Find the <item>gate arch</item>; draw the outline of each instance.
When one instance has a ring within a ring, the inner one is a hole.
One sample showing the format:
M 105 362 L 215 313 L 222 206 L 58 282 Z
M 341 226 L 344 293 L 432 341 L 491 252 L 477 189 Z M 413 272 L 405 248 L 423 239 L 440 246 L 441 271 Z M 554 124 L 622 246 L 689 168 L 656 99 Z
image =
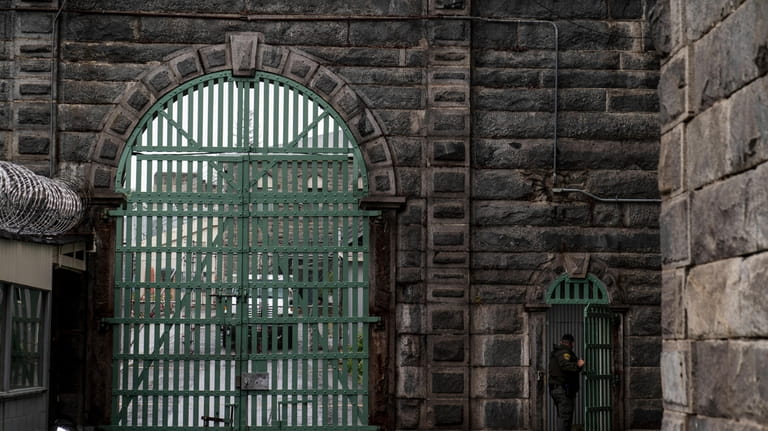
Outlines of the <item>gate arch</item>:
M 376 320 L 368 316 L 368 221 L 374 212 L 360 210 L 357 203 L 369 193 L 365 162 L 352 132 L 328 103 L 297 81 L 260 71 L 252 77 L 238 77 L 226 70 L 196 77 L 159 98 L 136 124 L 117 167 L 116 189 L 127 195 L 127 205 L 117 212 L 114 353 L 112 423 L 122 429 L 191 429 L 213 425 L 236 429 L 334 426 L 338 429 L 367 429 L 368 324 Z

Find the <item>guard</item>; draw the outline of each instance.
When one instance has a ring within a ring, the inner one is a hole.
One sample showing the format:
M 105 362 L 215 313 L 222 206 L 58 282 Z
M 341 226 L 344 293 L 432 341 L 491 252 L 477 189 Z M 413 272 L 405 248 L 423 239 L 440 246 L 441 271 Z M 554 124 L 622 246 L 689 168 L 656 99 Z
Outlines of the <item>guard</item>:
M 554 345 L 549 362 L 549 386 L 550 394 L 558 411 L 558 431 L 571 431 L 576 394 L 579 389 L 579 375 L 586 361 L 578 358 L 573 351 L 575 339 L 571 334 L 564 334 L 559 344 Z

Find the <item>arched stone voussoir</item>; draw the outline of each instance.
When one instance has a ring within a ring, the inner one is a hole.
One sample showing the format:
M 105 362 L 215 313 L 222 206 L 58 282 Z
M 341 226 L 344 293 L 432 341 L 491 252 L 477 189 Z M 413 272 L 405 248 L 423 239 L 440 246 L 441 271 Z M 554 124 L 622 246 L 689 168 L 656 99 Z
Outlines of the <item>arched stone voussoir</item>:
M 183 83 L 199 76 L 202 76 L 205 72 L 197 49 L 188 49 L 176 52 L 174 55 L 167 60 L 168 66 L 175 76 L 177 83 Z
M 332 70 L 332 66 L 298 49 L 265 44 L 263 34 L 254 32 L 227 33 L 224 43 L 216 45 L 190 47 L 171 54 L 139 76 L 134 83 L 128 85 L 102 125 L 97 146 L 92 156 L 88 175 L 96 188 L 114 187 L 114 177 L 127 141 L 140 120 L 164 96 L 186 82 L 209 73 L 230 70 L 234 76 L 254 76 L 257 71 L 272 73 L 298 82 L 324 99 L 342 118 L 357 141 L 368 169 L 369 189 L 373 195 L 395 195 L 397 188 L 392 152 L 382 127 L 382 123 L 373 111 L 367 108 L 365 101 L 343 77 Z M 105 175 L 113 175 L 110 181 L 105 181 Z

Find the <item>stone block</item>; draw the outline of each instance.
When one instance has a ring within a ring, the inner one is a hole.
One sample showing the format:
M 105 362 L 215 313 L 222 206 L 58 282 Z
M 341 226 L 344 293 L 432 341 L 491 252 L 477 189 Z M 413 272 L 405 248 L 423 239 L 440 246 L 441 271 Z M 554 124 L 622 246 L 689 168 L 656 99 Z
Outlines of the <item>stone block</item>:
M 689 393 L 691 381 L 690 353 L 686 344 L 682 343 L 664 342 L 664 350 L 661 354 L 660 366 L 662 383 L 662 389 L 663 399 L 665 403 L 676 405 L 680 409 L 684 411 L 689 408 Z
M 500 429 L 504 430 L 515 429 L 525 429 L 525 425 L 528 412 L 528 407 L 524 400 L 516 399 L 510 399 L 506 400 L 480 400 L 474 401 L 472 412 L 476 412 L 472 418 L 472 429 Z
M 753 222 L 762 218 L 765 208 L 752 207 L 759 199 L 752 198 L 751 193 L 759 196 L 763 193 L 752 189 L 754 170 L 746 173 L 714 184 L 694 193 L 691 199 L 691 214 L 696 214 L 695 222 L 691 224 L 691 259 L 698 264 L 751 252 L 757 250 L 757 242 L 761 234 L 761 227 Z
M 44 96 L 49 95 L 51 90 L 50 83 L 42 82 L 18 81 L 18 93 L 21 98 L 40 98 L 40 96 Z
M 764 431 L 764 426 L 760 424 L 746 423 L 739 419 L 733 419 L 717 418 L 697 416 L 692 416 L 688 421 L 688 429 L 698 431 L 719 431 L 723 430 L 734 431 Z
M 660 360 L 662 347 L 661 337 L 629 337 L 629 348 L 630 352 L 629 356 L 630 362 L 630 366 L 635 367 L 649 367 L 658 366 Z
M 129 18 L 124 15 L 120 15 L 100 14 L 96 20 L 93 14 L 71 14 L 66 17 L 66 25 L 59 24 L 62 40 L 74 40 L 84 42 L 130 41 L 134 40 L 135 34 L 139 29 L 139 24 L 137 19 L 133 18 Z M 52 26 L 48 26 L 49 33 Z
M 450 170 L 446 169 L 440 170 L 435 169 L 433 172 L 432 183 L 432 188 L 435 193 L 443 194 L 462 193 L 466 190 L 467 176 L 463 170 Z
M 391 195 L 395 194 L 396 188 L 396 183 L 392 169 L 377 169 L 369 171 L 368 176 L 369 186 L 369 190 L 372 194 Z
M 319 66 L 317 62 L 307 57 L 294 52 L 291 52 L 288 57 L 284 70 L 286 76 L 300 83 L 307 85 L 311 80 Z
M 552 111 L 553 102 L 552 89 L 539 89 L 535 88 L 529 89 L 507 88 L 480 88 L 473 90 L 472 97 L 473 109 L 482 111 L 486 110 L 505 111 L 518 111 L 522 112 L 531 111 L 538 111 L 547 112 Z
M 765 366 L 765 359 L 768 354 L 768 342 L 761 340 L 745 340 L 743 341 L 702 341 L 695 343 L 693 347 L 694 353 L 692 365 L 694 411 L 701 416 L 739 418 L 742 422 L 763 424 L 768 423 L 768 398 L 766 394 L 768 378 L 768 371 Z M 716 368 L 717 378 L 713 378 L 712 363 L 728 365 Z M 727 387 L 722 386 L 727 381 Z
M 408 167 L 416 167 L 421 166 L 423 151 L 423 141 L 421 138 L 399 137 L 388 137 L 388 143 L 391 149 L 393 160 L 397 166 Z
M 426 327 L 426 314 L 425 306 L 420 304 L 399 304 L 396 309 L 396 313 L 398 324 L 398 332 L 404 334 L 418 334 L 423 333 Z
M 690 100 L 691 109 L 697 112 L 710 106 L 717 101 L 727 97 L 750 82 L 768 71 L 768 59 L 765 42 L 768 38 L 768 29 L 763 18 L 768 15 L 768 3 L 761 1 L 748 1 L 720 24 L 696 42 L 694 46 L 693 69 L 693 77 Z M 726 63 L 729 67 L 720 67 Z
M 58 89 L 60 103 L 67 104 L 91 104 L 96 105 L 108 102 L 112 103 L 118 100 L 123 95 L 126 88 L 125 83 L 119 82 L 84 81 L 76 80 L 68 80 L 61 83 Z
M 433 367 L 430 377 L 431 383 L 429 387 L 431 393 L 439 396 L 442 394 L 449 394 L 454 396 L 464 394 L 466 390 L 466 376 L 463 368 L 445 368 L 435 372 Z
M 712 0 L 693 7 L 689 7 L 685 8 L 686 37 L 690 41 L 695 41 L 699 39 L 718 24 L 744 2 L 744 0 Z
M 431 423 L 437 427 L 442 427 L 461 428 L 464 423 L 465 413 L 465 407 L 463 403 L 454 404 L 436 401 L 431 406 Z
M 664 412 L 661 428 L 661 431 L 688 431 L 688 415 L 669 410 L 667 407 Z
M 422 411 L 422 401 L 411 399 L 397 399 L 397 420 L 399 429 L 417 429 L 421 421 Z
M 367 101 L 367 105 L 375 109 L 424 109 L 426 102 L 426 97 L 423 89 L 416 87 L 397 87 L 375 86 L 360 86 L 357 90 L 360 95 Z
M 327 96 L 332 96 L 337 89 L 341 88 L 343 84 L 336 75 L 329 70 L 321 66 L 310 84 L 310 87 L 317 90 L 318 92 Z
M 420 41 L 427 38 L 427 29 L 423 22 L 417 20 L 409 21 L 398 21 L 376 20 L 367 21 L 357 20 L 349 23 L 349 38 L 348 43 L 354 46 L 370 46 L 396 48 L 405 48 L 419 45 Z
M 687 321 L 686 323 L 684 284 L 685 282 L 685 273 L 681 270 L 667 270 L 662 272 L 662 299 L 661 303 L 662 313 L 662 336 L 666 339 L 684 338 L 686 334 Z
M 457 336 L 430 336 L 428 342 L 430 349 L 430 353 L 429 360 L 436 362 L 465 363 L 467 358 L 466 351 L 466 337 Z
M 96 146 L 97 135 L 90 133 L 61 133 L 59 137 L 59 143 L 61 150 L 60 156 L 62 161 L 83 162 L 90 160 L 92 152 Z
M 661 380 L 661 376 L 659 367 L 632 367 L 630 370 L 629 393 L 631 398 L 636 399 L 661 399 L 662 395 Z
M 457 307 L 449 308 L 438 306 L 433 306 L 429 308 L 429 324 L 430 332 L 435 333 L 439 333 L 464 332 L 466 329 L 466 312 L 463 308 Z
M 648 20 L 651 25 L 651 37 L 655 48 L 663 57 L 675 51 L 685 42 L 685 31 L 683 17 L 684 10 L 682 0 L 658 0 L 652 6 L 649 12 Z
M 396 396 L 400 398 L 424 398 L 426 395 L 427 382 L 425 376 L 425 371 L 423 367 L 402 367 L 398 369 L 396 386 L 397 384 Z
M 526 326 L 525 315 L 522 306 L 518 305 L 502 304 L 484 304 L 471 307 L 472 320 L 472 333 L 480 333 L 493 334 L 498 333 L 521 334 Z
M 479 68 L 473 71 L 473 78 L 474 82 L 482 82 L 486 87 L 503 88 L 536 88 L 542 86 L 542 72 L 535 70 L 510 70 L 502 68 Z M 496 63 L 501 62 L 500 58 L 492 57 L 487 54 L 477 53 L 475 63 L 490 67 L 497 67 Z
M 629 403 L 629 429 L 649 429 L 658 430 L 661 426 L 664 411 L 661 400 L 654 400 L 643 399 L 639 400 L 631 400 Z
M 258 68 L 269 72 L 282 73 L 283 68 L 288 57 L 289 52 L 287 48 L 260 44 L 257 55 Z
M 741 259 L 735 258 L 716 261 L 711 263 L 699 265 L 691 269 L 686 282 L 684 294 L 684 304 L 687 314 L 688 332 L 689 336 L 694 338 L 707 337 L 720 337 L 732 335 L 738 328 L 733 326 L 733 314 L 743 314 L 743 310 L 738 309 L 739 299 L 733 290 L 740 281 Z
M 397 193 L 402 196 L 416 197 L 423 196 L 425 187 L 424 184 L 425 180 L 423 177 L 425 173 L 420 168 L 401 168 L 397 170 Z
M 468 36 L 470 33 L 470 26 L 468 21 L 454 20 L 456 21 L 430 21 L 428 24 L 429 34 L 431 43 L 437 45 L 461 45 L 469 43 Z
M 477 169 L 489 168 L 512 169 L 547 168 L 551 169 L 552 163 L 553 144 L 551 139 L 520 140 L 516 139 L 473 139 L 471 146 L 473 164 Z M 569 147 L 564 153 L 571 154 Z
M 629 327 L 628 331 L 629 335 L 638 336 L 661 336 L 661 310 L 659 306 L 633 306 L 629 312 Z
M 527 370 L 522 367 L 482 367 L 474 369 L 471 393 L 472 398 L 502 399 L 515 398 L 524 398 L 528 395 Z
M 450 200 L 448 201 L 435 203 L 432 207 L 432 218 L 435 219 L 461 220 L 465 220 L 467 215 L 468 210 L 465 205 L 460 202 Z
M 727 146 L 723 145 L 727 140 L 726 128 L 721 126 L 727 123 L 727 111 L 722 104 L 718 104 L 699 114 L 686 126 L 685 135 L 685 161 L 686 185 L 688 189 L 696 189 L 721 177 L 726 174 L 726 158 Z
M 359 144 L 369 140 L 375 139 L 382 135 L 382 133 L 378 122 L 375 118 L 372 112 L 366 109 L 353 118 L 349 120 L 348 124 Z
M 16 117 L 16 121 L 20 128 L 24 128 L 46 126 L 50 124 L 51 116 L 51 112 L 50 105 L 42 103 L 27 103 L 25 104 L 16 104 L 18 105 Z
M 768 160 L 768 111 L 764 108 L 768 103 L 768 77 L 763 77 L 740 90 L 728 100 L 727 123 L 719 125 L 727 130 L 726 172 L 736 172 L 751 168 Z
M 205 73 L 210 73 L 231 68 L 231 60 L 230 51 L 225 44 L 220 44 L 218 45 L 213 45 L 200 48 L 198 51 L 199 58 Z
M 650 70 L 655 71 L 660 69 L 660 57 L 658 53 L 654 51 L 649 52 L 644 52 L 640 53 L 632 52 L 624 52 L 620 53 L 620 68 L 624 70 Z
M 606 91 L 602 89 L 566 89 L 559 92 L 558 101 L 558 109 L 561 111 L 591 111 L 604 112 L 606 109 Z
M 628 91 L 620 90 L 610 90 L 608 93 L 608 111 L 615 112 L 653 112 L 655 113 L 659 111 L 659 101 L 657 91 L 647 90 Z
M 524 357 L 525 353 L 523 340 L 520 336 L 510 335 L 492 335 L 482 336 L 472 337 L 472 346 L 471 351 L 472 359 L 472 363 L 479 366 L 496 367 L 513 367 L 520 366 L 526 362 Z
M 671 193 L 681 189 L 683 178 L 683 157 L 682 157 L 684 145 L 684 125 L 679 125 L 661 135 L 661 140 L 658 173 L 658 184 L 660 192 L 665 193 Z
M 562 71 L 558 77 L 558 86 L 561 88 L 603 88 L 626 89 L 655 89 L 658 87 L 660 74 L 656 71 L 610 70 L 588 70 L 576 69 L 572 70 L 566 69 Z M 549 88 L 553 87 L 554 81 L 554 76 L 547 72 L 544 76 L 543 83 L 545 87 Z
M 176 87 L 178 84 L 172 71 L 163 65 L 148 72 L 143 79 L 148 88 L 158 97 Z
M 426 289 L 422 283 L 412 282 L 406 283 L 404 282 L 397 285 L 397 300 L 401 303 L 423 303 L 426 298 Z M 423 265 L 418 265 L 420 266 L 414 267 L 419 269 L 423 267 Z
M 204 73 L 204 70 L 197 52 L 193 50 L 186 50 L 168 61 L 169 66 L 175 75 L 178 82 L 185 82 Z
M 477 16 L 524 16 L 530 18 L 550 19 L 563 18 L 567 17 L 571 19 L 601 19 L 607 17 L 607 6 L 605 2 L 596 2 L 585 0 L 577 0 L 566 2 L 548 0 L 544 2 L 524 2 L 490 1 L 473 3 L 473 13 Z
M 663 264 L 684 263 L 690 259 L 689 230 L 690 219 L 688 195 L 687 194 L 675 199 L 668 200 L 663 202 L 660 217 L 660 236 L 662 260 Z
M 399 335 L 397 343 L 397 367 L 412 366 L 419 366 L 422 362 L 422 352 L 424 352 L 424 348 L 421 335 Z
M 481 170 L 473 172 L 473 178 L 472 182 L 473 190 L 473 197 L 476 199 L 494 199 L 517 200 L 525 200 L 531 197 L 534 191 L 535 179 L 526 173 L 518 170 L 494 169 L 496 170 Z
M 48 154 L 50 145 L 50 139 L 48 136 L 40 135 L 21 134 L 18 138 L 18 145 L 17 149 L 19 154 L 36 155 L 43 155 Z

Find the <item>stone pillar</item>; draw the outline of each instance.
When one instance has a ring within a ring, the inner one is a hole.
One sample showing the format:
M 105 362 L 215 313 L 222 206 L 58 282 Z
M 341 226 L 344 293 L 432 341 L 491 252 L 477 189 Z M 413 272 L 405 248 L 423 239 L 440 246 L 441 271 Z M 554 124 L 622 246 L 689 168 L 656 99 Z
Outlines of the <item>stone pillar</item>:
M 747 429 L 745 423 L 768 424 L 768 397 L 764 394 L 765 358 L 768 353 L 768 301 L 765 294 L 768 235 L 765 185 L 768 181 L 768 141 L 766 137 L 768 118 L 765 107 L 768 102 L 768 52 L 765 42 L 768 37 L 768 3 L 760 0 L 709 3 L 695 6 L 680 0 L 659 0 L 651 17 L 657 49 L 665 55 L 659 88 L 662 124 L 659 188 L 662 192 L 661 235 L 663 274 L 663 349 L 661 364 L 665 413 L 662 429 L 681 431 L 700 429 Z
M 470 86 L 471 20 L 458 18 L 470 16 L 471 12 L 468 1 L 432 0 L 430 6 L 432 15 L 450 17 L 431 22 L 429 27 L 430 45 L 427 68 L 427 179 L 426 250 L 426 345 L 427 349 L 426 390 L 426 428 L 469 429 L 471 421 L 470 402 L 471 369 L 469 363 L 470 308 L 469 303 L 470 279 L 469 274 L 470 214 Z
M 13 131 L 10 148 L 5 148 L 10 159 L 27 166 L 36 173 L 47 176 L 53 176 L 49 164 L 49 155 L 53 144 L 51 136 L 51 126 L 55 113 L 52 109 L 51 94 L 53 85 L 54 65 L 53 57 L 55 49 L 53 41 L 54 20 L 58 6 L 58 1 L 44 1 L 24 2 L 16 1 L 18 7 L 31 5 L 41 11 L 29 10 L 22 10 L 6 13 L 5 22 L 14 33 L 15 43 L 10 54 L 14 59 L 14 79 L 10 83 L 13 87 L 10 97 L 12 101 L 11 124 Z

